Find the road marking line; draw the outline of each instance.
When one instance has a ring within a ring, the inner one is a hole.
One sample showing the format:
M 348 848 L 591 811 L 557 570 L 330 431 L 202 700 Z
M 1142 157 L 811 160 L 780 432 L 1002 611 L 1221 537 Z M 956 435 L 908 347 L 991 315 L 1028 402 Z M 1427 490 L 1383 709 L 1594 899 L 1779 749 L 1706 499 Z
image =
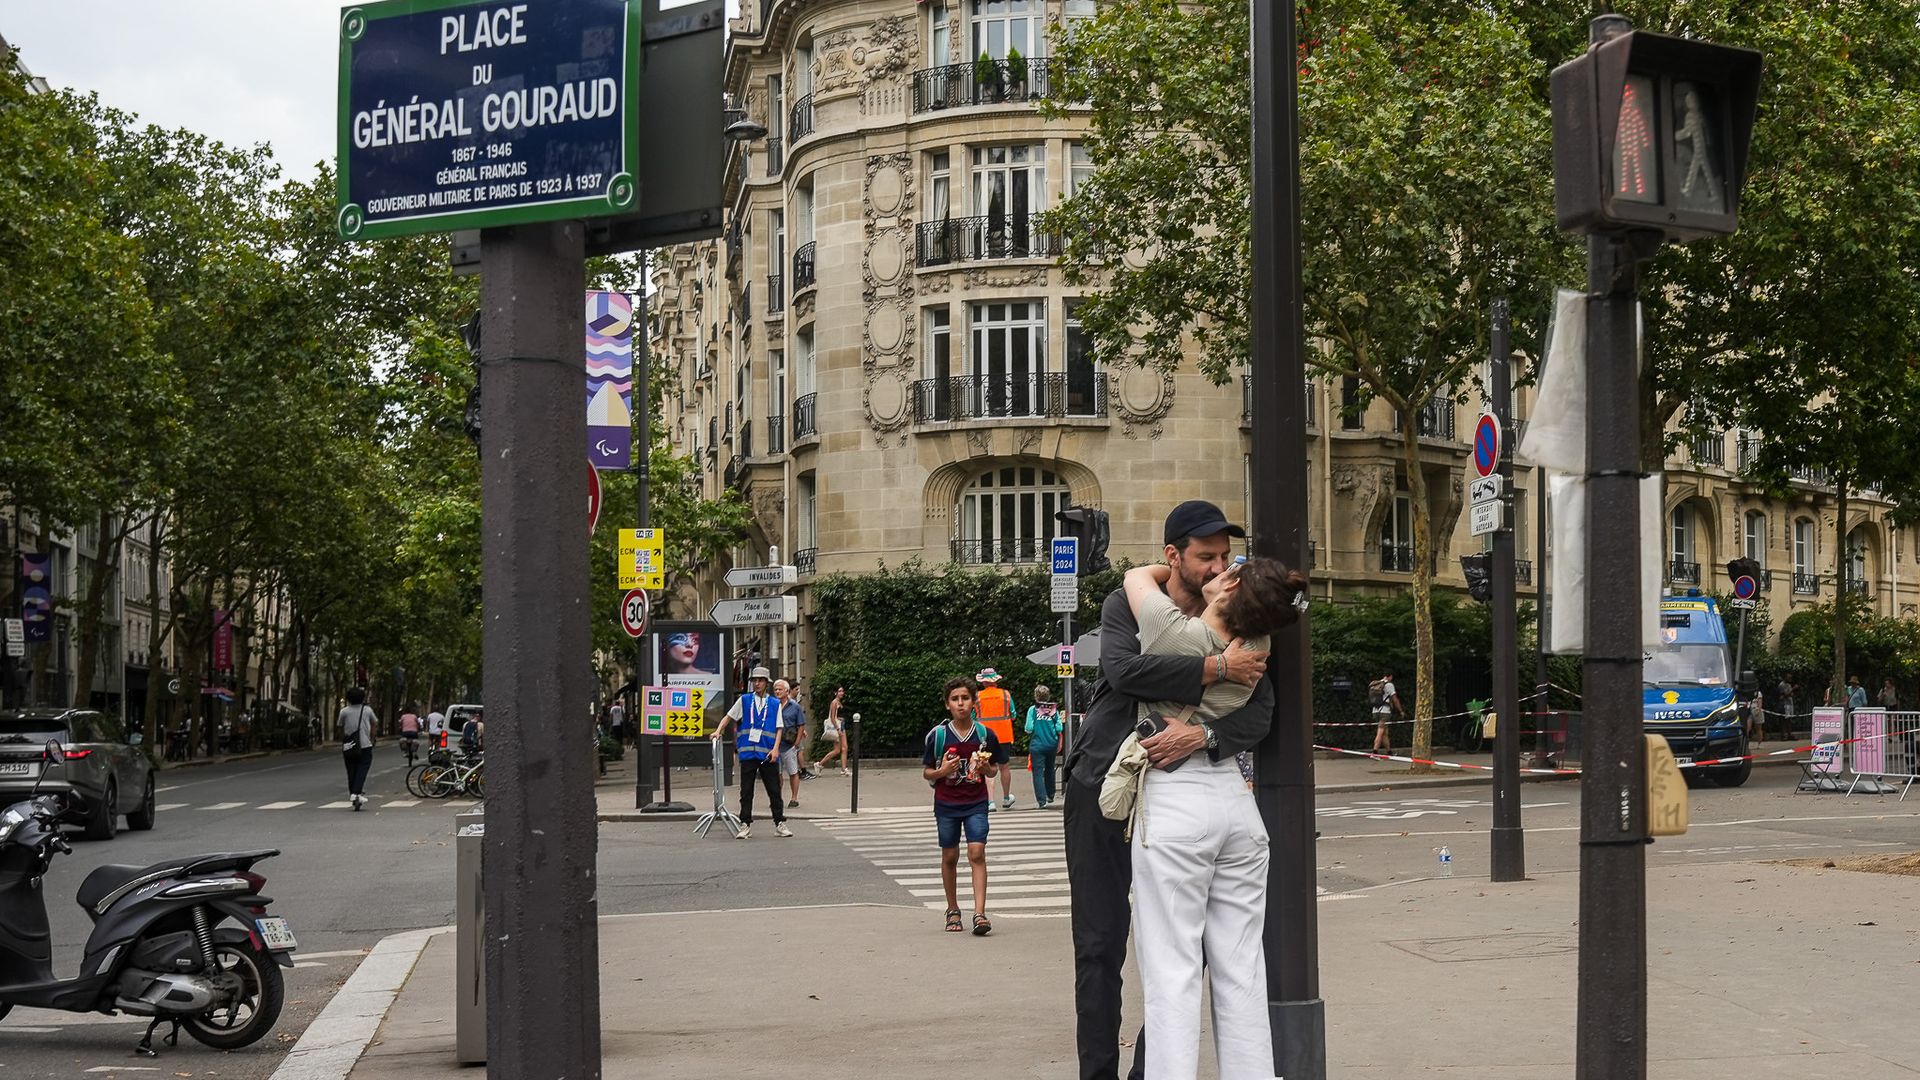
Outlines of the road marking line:
M 282 810 L 289 809 L 305 805 L 305 801 L 286 801 L 259 805 L 256 809 L 263 810 Z
M 190 804 L 167 803 L 165 804 L 156 804 L 155 811 L 168 811 L 180 809 L 185 807 Z
M 385 805 L 396 808 L 410 807 L 419 805 L 420 800 L 399 800 L 390 802 Z
M 229 810 L 239 808 L 246 804 L 238 802 L 225 802 L 221 803 L 212 804 L 199 808 L 208 811 L 214 811 Z
M 161 1068 L 155 1067 L 133 1066 L 97 1066 L 83 1071 L 88 1074 L 93 1074 L 131 1072 L 162 1072 Z M 19 1028 L 14 1028 L 10 1030 L 22 1031 L 31 1029 Z
M 1067 899 L 1066 884 L 1034 885 L 1003 885 L 996 882 L 992 884 L 992 891 L 997 897 L 1012 893 L 1016 894 L 1029 893 L 1043 894 L 1058 899 Z M 918 897 L 944 897 L 945 893 L 944 888 L 921 889 L 909 889 L 910 895 Z
M 317 808 L 322 809 L 337 809 L 348 808 L 353 805 L 351 801 L 335 801 L 322 804 Z M 275 807 L 262 807 L 262 809 L 271 809 Z

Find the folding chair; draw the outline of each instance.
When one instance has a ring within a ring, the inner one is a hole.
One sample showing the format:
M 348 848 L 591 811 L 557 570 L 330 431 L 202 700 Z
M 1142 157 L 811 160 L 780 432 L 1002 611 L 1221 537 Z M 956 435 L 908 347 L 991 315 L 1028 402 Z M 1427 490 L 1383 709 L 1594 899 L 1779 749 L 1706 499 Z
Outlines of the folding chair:
M 1804 776 L 1795 791 L 1841 791 L 1842 765 L 1838 744 L 1842 741 L 1838 734 L 1824 734 L 1816 740 L 1812 758 L 1799 761 Z

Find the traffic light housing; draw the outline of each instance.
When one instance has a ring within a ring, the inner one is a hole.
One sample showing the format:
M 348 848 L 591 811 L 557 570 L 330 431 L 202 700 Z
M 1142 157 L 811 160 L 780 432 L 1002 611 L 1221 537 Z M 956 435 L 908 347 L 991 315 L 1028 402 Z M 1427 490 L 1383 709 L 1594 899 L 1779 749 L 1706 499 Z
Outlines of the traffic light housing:
M 1756 584 L 1760 583 L 1763 573 L 1763 569 L 1757 561 L 1749 558 L 1742 557 L 1731 560 L 1726 564 L 1726 568 L 1730 583 L 1736 581 L 1743 576 L 1753 578 Z
M 1631 30 L 1592 45 L 1585 54 L 1557 67 L 1551 75 L 1556 217 L 1561 228 L 1577 234 L 1654 229 L 1675 242 L 1734 233 L 1763 63 L 1757 51 Z
M 1109 517 L 1107 511 L 1085 507 L 1072 507 L 1055 513 L 1056 520 L 1060 523 L 1063 535 L 1078 539 L 1080 568 L 1081 574 L 1094 574 L 1110 569 L 1111 563 L 1107 553 L 1109 538 Z
M 1490 556 L 1485 553 L 1459 556 L 1460 562 L 1470 597 L 1478 602 L 1488 602 L 1491 597 Z

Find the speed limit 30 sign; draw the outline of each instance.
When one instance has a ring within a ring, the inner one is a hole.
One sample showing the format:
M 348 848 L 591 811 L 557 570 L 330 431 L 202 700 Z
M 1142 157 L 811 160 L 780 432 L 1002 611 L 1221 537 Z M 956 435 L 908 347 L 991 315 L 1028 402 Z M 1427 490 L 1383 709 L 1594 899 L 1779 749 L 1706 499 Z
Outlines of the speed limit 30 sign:
M 646 631 L 649 619 L 649 604 L 647 593 L 642 589 L 635 588 L 628 591 L 624 596 L 621 604 L 620 617 L 622 626 L 627 635 L 633 638 L 640 638 Z

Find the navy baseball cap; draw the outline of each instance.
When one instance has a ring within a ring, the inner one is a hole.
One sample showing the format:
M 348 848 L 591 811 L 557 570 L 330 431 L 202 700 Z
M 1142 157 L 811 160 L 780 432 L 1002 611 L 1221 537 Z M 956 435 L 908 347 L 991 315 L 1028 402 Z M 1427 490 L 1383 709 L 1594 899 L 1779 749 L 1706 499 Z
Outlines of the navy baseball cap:
M 1218 505 L 1202 500 L 1190 500 L 1175 507 L 1165 520 L 1164 543 L 1173 544 L 1184 537 L 1207 537 L 1223 532 L 1234 537 L 1243 538 L 1247 535 L 1244 529 L 1229 522 Z

